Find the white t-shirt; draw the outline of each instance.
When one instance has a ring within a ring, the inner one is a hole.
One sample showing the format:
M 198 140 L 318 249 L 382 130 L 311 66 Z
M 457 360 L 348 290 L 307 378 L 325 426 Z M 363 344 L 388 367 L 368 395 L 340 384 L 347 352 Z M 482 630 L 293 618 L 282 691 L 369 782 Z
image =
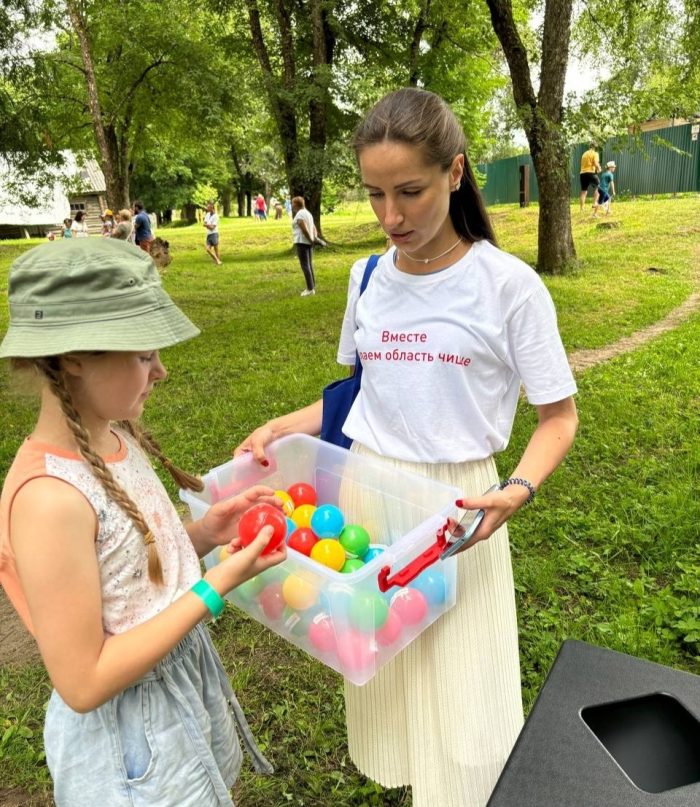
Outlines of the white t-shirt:
M 346 435 L 382 455 L 415 462 L 459 462 L 484 458 L 507 447 L 512 428 L 521 381 L 530 404 L 554 403 L 576 393 L 576 386 L 557 328 L 556 314 L 550 295 L 536 272 L 521 260 L 483 241 L 473 244 L 468 253 L 454 265 L 430 275 L 412 275 L 399 271 L 394 264 L 394 247 L 381 257 L 363 295 L 357 299 L 367 259 L 358 260 L 351 269 L 347 304 L 337 357 L 339 364 L 352 365 L 358 349 L 363 366 L 362 386 L 343 428 Z
M 295 215 L 292 222 L 293 236 L 293 243 L 309 244 L 313 243 L 303 233 L 299 224 L 299 220 L 303 220 L 307 230 L 311 236 L 315 236 L 315 227 L 312 214 L 305 208 L 301 208 Z
M 207 227 L 207 234 L 218 233 L 218 228 L 219 218 L 218 214 L 214 212 L 212 213 L 207 212 L 204 217 L 204 225 L 213 225 L 213 228 Z
M 80 222 L 73 220 L 70 228 L 73 234 L 73 237 L 87 237 L 88 233 L 87 224 L 85 220 Z

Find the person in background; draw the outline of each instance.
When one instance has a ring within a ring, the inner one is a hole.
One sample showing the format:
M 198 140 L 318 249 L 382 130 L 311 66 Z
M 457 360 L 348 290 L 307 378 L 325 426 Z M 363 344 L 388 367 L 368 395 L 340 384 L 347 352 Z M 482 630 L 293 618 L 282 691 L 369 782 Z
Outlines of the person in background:
M 219 221 L 219 217 L 215 210 L 214 201 L 208 201 L 206 208 L 203 225 L 207 230 L 205 247 L 206 251 L 210 256 L 217 266 L 222 264 L 219 255 L 219 234 L 218 229 Z
M 69 239 L 73 237 L 72 225 L 72 221 L 70 218 L 66 218 L 63 220 L 62 239 Z
M 122 240 L 132 242 L 133 238 L 132 232 L 133 228 L 131 211 L 127 209 L 121 209 L 117 214 L 115 224 L 110 237 Z
M 606 169 L 601 175 L 600 179 L 599 194 L 597 206 L 594 206 L 594 218 L 597 214 L 597 208 L 602 207 L 606 216 L 609 216 L 612 198 L 616 195 L 614 177 L 614 172 L 616 168 L 616 164 L 613 160 L 606 163 Z
M 134 243 L 142 250 L 149 253 L 154 239 L 150 218 L 143 205 L 140 201 L 133 202 L 133 213 L 134 211 L 133 225 Z
M 254 204 L 256 218 L 260 221 L 265 221 L 267 218 L 267 206 L 263 195 L 259 193 L 256 197 Z
M 115 226 L 115 221 L 112 209 L 106 208 L 100 216 L 102 222 L 101 235 L 104 237 L 110 237 Z
M 313 268 L 313 245 L 316 235 L 316 230 L 312 215 L 306 208 L 304 198 L 298 195 L 291 200 L 293 217 L 292 222 L 293 240 L 298 259 L 306 282 L 306 289 L 301 292 L 302 297 L 315 295 L 315 280 Z
M 0 496 L 0 583 L 38 645 L 53 687 L 45 716 L 44 745 L 57 807 L 148 805 L 234 807 L 230 792 L 242 764 L 241 740 L 259 772 L 271 773 L 273 769 L 257 747 L 203 621 L 222 612 L 226 592 L 285 559 L 285 543 L 264 555 L 273 531 L 267 526 L 244 548 L 238 535 L 238 518 L 255 502 L 276 503 L 273 489 L 257 485 L 209 508 L 203 517 L 184 526 L 148 456 L 158 459 L 179 487 L 202 490 L 202 482 L 172 464 L 138 421 L 155 386 L 167 376 L 158 351 L 193 338 L 200 332 L 164 292 L 151 257 L 113 238 L 42 245 L 24 253 L 12 265 L 9 277 L 10 320 L 0 354 L 40 384 L 40 408 L 33 430 L 17 451 Z M 202 576 L 199 558 L 216 549 L 224 558 Z
M 71 224 L 71 232 L 73 237 L 81 238 L 88 236 L 88 229 L 84 211 L 78 210 L 75 214 L 74 218 Z
M 598 153 L 596 150 L 596 144 L 591 142 L 587 151 L 584 152 L 581 158 L 580 169 L 580 211 L 583 212 L 585 202 L 589 189 L 593 187 L 593 204 L 595 212 L 598 201 L 598 191 L 599 181 L 598 174 L 601 170 Z
M 359 259 L 352 267 L 337 360 L 352 369 L 358 350 L 364 364 L 360 389 L 343 427 L 355 454 L 449 484 L 464 491 L 456 506 L 486 513 L 471 541 L 457 556 L 457 602 L 361 688 L 345 682 L 349 753 L 359 770 L 386 787 L 412 786 L 412 807 L 485 807 L 523 724 L 514 584 L 506 521 L 529 502 L 562 461 L 573 442 L 577 426 L 575 384 L 558 331 L 554 306 L 543 280 L 528 264 L 496 247 L 495 236 L 466 153 L 466 140 L 459 121 L 442 98 L 420 89 L 408 88 L 387 95 L 370 110 L 354 134 L 353 147 L 374 214 L 393 245 L 380 257 L 363 294 L 358 295 L 368 259 Z M 302 409 L 274 418 L 251 433 L 234 451 L 265 463 L 265 447 L 273 440 L 293 432 L 319 435 L 323 413 L 323 398 Z M 494 457 L 508 446 L 522 384 L 538 418 L 526 447 L 513 468 L 499 478 Z M 394 534 L 402 518 L 401 504 L 376 517 L 376 534 Z M 371 499 L 371 492 L 354 488 L 340 509 L 361 513 Z

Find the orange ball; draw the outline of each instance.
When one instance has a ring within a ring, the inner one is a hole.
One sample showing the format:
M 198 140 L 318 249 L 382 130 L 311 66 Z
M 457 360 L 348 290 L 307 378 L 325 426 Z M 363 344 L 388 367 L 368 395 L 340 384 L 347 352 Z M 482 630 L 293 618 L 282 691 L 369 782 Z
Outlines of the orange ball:
M 311 551 L 310 557 L 314 560 L 339 572 L 346 560 L 345 551 L 336 539 L 322 539 L 315 544 Z

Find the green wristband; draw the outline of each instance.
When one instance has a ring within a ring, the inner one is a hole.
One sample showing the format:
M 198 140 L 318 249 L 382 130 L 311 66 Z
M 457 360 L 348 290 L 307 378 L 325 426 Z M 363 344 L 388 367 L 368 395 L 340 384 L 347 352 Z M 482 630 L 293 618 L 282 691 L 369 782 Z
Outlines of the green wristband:
M 207 581 L 202 578 L 192 586 L 191 591 L 201 599 L 207 607 L 214 618 L 218 617 L 225 608 L 225 601 Z

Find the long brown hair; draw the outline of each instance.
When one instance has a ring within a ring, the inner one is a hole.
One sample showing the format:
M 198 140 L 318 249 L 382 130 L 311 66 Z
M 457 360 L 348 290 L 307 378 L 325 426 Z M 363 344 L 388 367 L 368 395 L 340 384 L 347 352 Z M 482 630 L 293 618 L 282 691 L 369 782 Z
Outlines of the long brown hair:
M 129 516 L 142 535 L 147 550 L 149 579 L 160 586 L 163 582 L 162 568 L 154 536 L 141 512 L 128 494 L 117 482 L 102 458 L 91 446 L 89 433 L 83 424 L 79 414 L 73 403 L 65 378 L 65 373 L 60 365 L 59 356 L 39 358 L 12 359 L 14 369 L 34 369 L 47 380 L 50 390 L 59 402 L 69 428 L 75 439 L 81 454 L 109 497 Z M 200 479 L 178 468 L 163 454 L 156 440 L 137 423 L 127 420 L 116 424 L 134 437 L 148 454 L 157 458 L 180 487 L 200 491 L 205 487 Z
M 396 141 L 421 148 L 428 165 L 438 165 L 445 171 L 449 170 L 457 154 L 464 154 L 464 170 L 459 186 L 450 196 L 449 214 L 456 232 L 471 243 L 485 239 L 495 244 L 496 238 L 466 153 L 466 140 L 462 128 L 454 114 L 445 101 L 434 93 L 412 87 L 397 90 L 385 96 L 372 107 L 355 131 L 351 144 L 358 159 L 363 149 L 385 141 Z

